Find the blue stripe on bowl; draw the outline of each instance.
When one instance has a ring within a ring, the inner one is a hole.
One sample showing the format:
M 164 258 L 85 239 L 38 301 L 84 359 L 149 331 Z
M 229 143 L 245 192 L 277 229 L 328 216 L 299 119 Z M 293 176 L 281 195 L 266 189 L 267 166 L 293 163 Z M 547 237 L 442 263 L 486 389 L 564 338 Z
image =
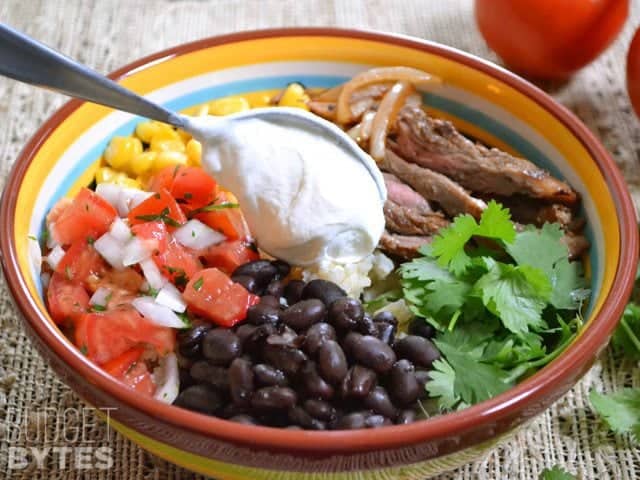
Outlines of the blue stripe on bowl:
M 346 81 L 349 77 L 316 75 L 287 75 L 284 76 L 263 77 L 233 82 L 206 88 L 184 95 L 163 103 L 164 107 L 177 111 L 201 104 L 219 97 L 256 91 L 282 88 L 293 82 L 299 82 L 308 87 L 329 88 Z M 424 94 L 423 99 L 425 104 L 448 113 L 475 125 L 507 144 L 526 158 L 562 179 L 561 173 L 548 157 L 531 143 L 513 130 L 484 113 L 469 106 L 435 94 Z M 49 200 L 46 211 L 49 211 L 52 206 L 69 191 L 76 178 L 101 156 L 109 141 L 114 136 L 123 136 L 130 135 L 136 126 L 144 118 L 133 116 L 131 119 L 118 128 L 109 132 L 77 161 L 56 189 L 54 194 Z M 594 242 L 592 226 L 588 222 L 584 233 L 591 243 L 590 259 L 593 273 L 590 286 L 594 292 L 601 280 L 601 271 L 597 253 L 598 249 Z M 586 314 L 590 314 L 594 299 L 596 295 L 592 295 Z M 36 279 L 37 288 L 42 296 L 41 279 Z M 44 226 L 44 216 L 40 219 L 41 233 Z

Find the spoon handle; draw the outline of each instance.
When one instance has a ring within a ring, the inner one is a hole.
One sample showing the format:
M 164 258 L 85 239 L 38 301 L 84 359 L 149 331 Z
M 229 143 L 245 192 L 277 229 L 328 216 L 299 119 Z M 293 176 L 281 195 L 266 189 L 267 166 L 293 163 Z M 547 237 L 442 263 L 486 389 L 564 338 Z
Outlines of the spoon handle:
M 181 116 L 147 100 L 124 88 L 108 78 L 15 30 L 0 22 L 0 75 L 30 84 L 51 89 L 70 96 L 79 98 L 127 112 L 171 124 L 180 127 L 184 123 Z

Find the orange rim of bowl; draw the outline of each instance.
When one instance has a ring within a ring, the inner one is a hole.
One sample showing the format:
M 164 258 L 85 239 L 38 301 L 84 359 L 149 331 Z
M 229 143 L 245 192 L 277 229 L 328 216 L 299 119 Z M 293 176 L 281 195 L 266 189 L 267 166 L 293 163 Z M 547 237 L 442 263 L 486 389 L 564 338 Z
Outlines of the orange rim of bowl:
M 29 295 L 19 269 L 12 234 L 5 228 L 0 235 L 0 246 L 2 265 L 9 289 L 27 323 L 52 352 L 82 375 L 87 381 L 130 407 L 169 424 L 228 442 L 279 451 L 352 453 L 365 450 L 387 449 L 463 435 L 487 424 L 496 424 L 528 406 L 543 404 L 545 398 L 566 392 L 572 386 L 566 382 L 582 367 L 589 364 L 606 344 L 622 313 L 633 286 L 638 258 L 638 236 L 635 210 L 623 178 L 614 161 L 596 138 L 577 117 L 535 86 L 501 67 L 450 47 L 406 36 L 362 30 L 327 28 L 286 28 L 243 32 L 208 38 L 171 48 L 143 58 L 113 72 L 109 77 L 117 80 L 155 64 L 189 52 L 224 44 L 274 37 L 307 36 L 321 36 L 362 39 L 394 44 L 441 56 L 478 70 L 502 81 L 537 103 L 556 117 L 584 146 L 596 162 L 613 196 L 620 222 L 620 258 L 610 292 L 597 316 L 585 331 L 560 357 L 528 379 L 498 396 L 458 412 L 434 417 L 407 425 L 386 427 L 382 435 L 373 435 L 366 430 L 323 432 L 306 432 L 237 424 L 219 418 L 196 413 L 141 396 L 113 379 L 64 341 L 64 336 L 39 310 Z M 8 178 L 0 207 L 0 225 L 14 225 L 17 193 L 26 170 L 39 148 L 62 122 L 84 102 L 72 99 L 49 118 L 30 140 L 20 154 Z

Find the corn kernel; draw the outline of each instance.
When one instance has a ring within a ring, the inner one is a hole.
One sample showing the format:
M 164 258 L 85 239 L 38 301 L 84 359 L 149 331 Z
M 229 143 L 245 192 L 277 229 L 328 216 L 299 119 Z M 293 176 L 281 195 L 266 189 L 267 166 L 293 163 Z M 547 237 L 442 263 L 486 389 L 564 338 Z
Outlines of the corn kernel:
M 186 147 L 186 153 L 189 165 L 194 166 L 201 166 L 201 159 L 202 147 L 200 142 L 194 139 L 192 139 L 187 142 Z
M 310 99 L 302 85 L 296 83 L 292 83 L 287 86 L 278 103 L 278 106 L 295 107 L 304 109 L 308 111 L 309 109 L 307 104 Z
M 140 175 L 145 173 L 149 171 L 152 167 L 154 161 L 158 152 L 148 151 L 139 154 L 135 156 L 130 166 L 130 172 L 135 175 Z
M 194 116 L 205 116 L 209 114 L 209 105 L 207 104 L 203 104 L 196 108 L 194 112 Z
M 186 144 L 190 139 L 191 141 L 192 136 L 191 134 L 182 129 L 177 129 L 176 132 L 181 140 Z
M 170 126 L 161 122 L 153 121 L 146 121 L 138 124 L 136 127 L 135 133 L 138 138 L 145 143 L 150 143 L 153 137 L 162 133 L 165 132 L 173 131 L 173 128 Z
M 236 113 L 250 109 L 249 101 L 242 97 L 225 97 L 213 101 L 209 103 L 209 114 L 212 115 L 221 116 Z
M 185 144 L 180 138 L 174 139 L 159 137 L 154 136 L 149 147 L 151 151 L 156 152 L 185 152 Z
M 183 165 L 187 165 L 187 156 L 185 153 L 177 151 L 160 151 L 154 161 L 152 167 L 153 171 L 158 171 L 168 166 Z
M 250 103 L 250 107 L 253 108 L 266 107 L 271 105 L 271 101 L 272 97 L 270 95 L 264 94 L 260 94 L 262 95 L 254 95 L 249 102 Z
M 133 137 L 114 137 L 106 148 L 103 156 L 106 162 L 112 167 L 117 170 L 122 170 L 128 168 L 134 156 L 142 152 L 143 149 L 141 141 L 137 138 Z
M 114 183 L 125 187 L 132 188 L 141 189 L 141 184 L 135 179 L 128 177 L 125 173 L 120 173 L 116 175 Z
M 95 177 L 96 183 L 100 184 L 101 183 L 108 183 L 112 182 L 117 174 L 117 172 L 112 169 L 108 167 L 101 167 L 97 169 Z

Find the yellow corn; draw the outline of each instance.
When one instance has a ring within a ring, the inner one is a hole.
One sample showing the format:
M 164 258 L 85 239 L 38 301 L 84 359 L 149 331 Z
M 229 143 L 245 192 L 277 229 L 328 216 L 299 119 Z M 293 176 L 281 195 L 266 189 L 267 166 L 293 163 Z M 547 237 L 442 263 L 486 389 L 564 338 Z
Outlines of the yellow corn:
M 137 154 L 141 153 L 143 149 L 141 141 L 137 138 L 133 137 L 114 137 L 107 147 L 104 153 L 104 159 L 110 166 L 117 170 L 123 170 L 129 168 L 132 160 Z
M 117 174 L 117 172 L 112 169 L 108 167 L 99 167 L 96 172 L 95 179 L 97 184 L 104 183 L 109 183 L 113 181 Z
M 208 104 L 204 104 L 197 107 L 194 110 L 193 116 L 205 116 L 209 114 L 209 106 Z
M 209 114 L 212 115 L 221 116 L 236 113 L 250 109 L 249 101 L 242 97 L 225 97 L 213 101 L 209 103 Z
M 308 103 L 310 99 L 302 85 L 296 83 L 292 83 L 287 86 L 278 103 L 278 106 L 303 108 L 301 109 L 309 110 Z
M 181 140 L 186 144 L 192 137 L 189 133 L 181 129 L 177 129 L 176 132 Z
M 189 165 L 194 166 L 201 166 L 201 158 L 202 148 L 201 143 L 194 139 L 192 139 L 187 142 L 186 147 L 186 153 Z
M 141 183 L 135 179 L 129 177 L 123 173 L 118 173 L 114 179 L 113 183 L 126 187 L 131 188 L 141 189 Z
M 152 168 L 154 161 L 157 156 L 157 152 L 151 151 L 146 151 L 135 156 L 132 162 L 129 170 L 134 174 L 138 176 L 147 172 Z
M 153 137 L 163 134 L 166 135 L 171 135 L 172 132 L 175 133 L 174 129 L 169 125 L 161 122 L 155 121 L 147 121 L 139 123 L 136 127 L 135 134 L 140 140 L 146 143 L 150 143 Z
M 154 172 L 162 169 L 168 166 L 183 165 L 187 165 L 187 156 L 184 152 L 174 151 L 162 151 L 157 154 L 154 160 L 152 168 Z
M 259 95 L 253 95 L 249 101 L 251 108 L 253 108 L 266 107 L 271 105 L 271 101 L 272 97 L 269 95 L 265 94 L 261 94 Z
M 150 146 L 150 150 L 154 152 L 185 152 L 185 144 L 179 137 L 175 139 L 167 138 L 163 136 L 158 137 L 154 136 L 151 142 Z

